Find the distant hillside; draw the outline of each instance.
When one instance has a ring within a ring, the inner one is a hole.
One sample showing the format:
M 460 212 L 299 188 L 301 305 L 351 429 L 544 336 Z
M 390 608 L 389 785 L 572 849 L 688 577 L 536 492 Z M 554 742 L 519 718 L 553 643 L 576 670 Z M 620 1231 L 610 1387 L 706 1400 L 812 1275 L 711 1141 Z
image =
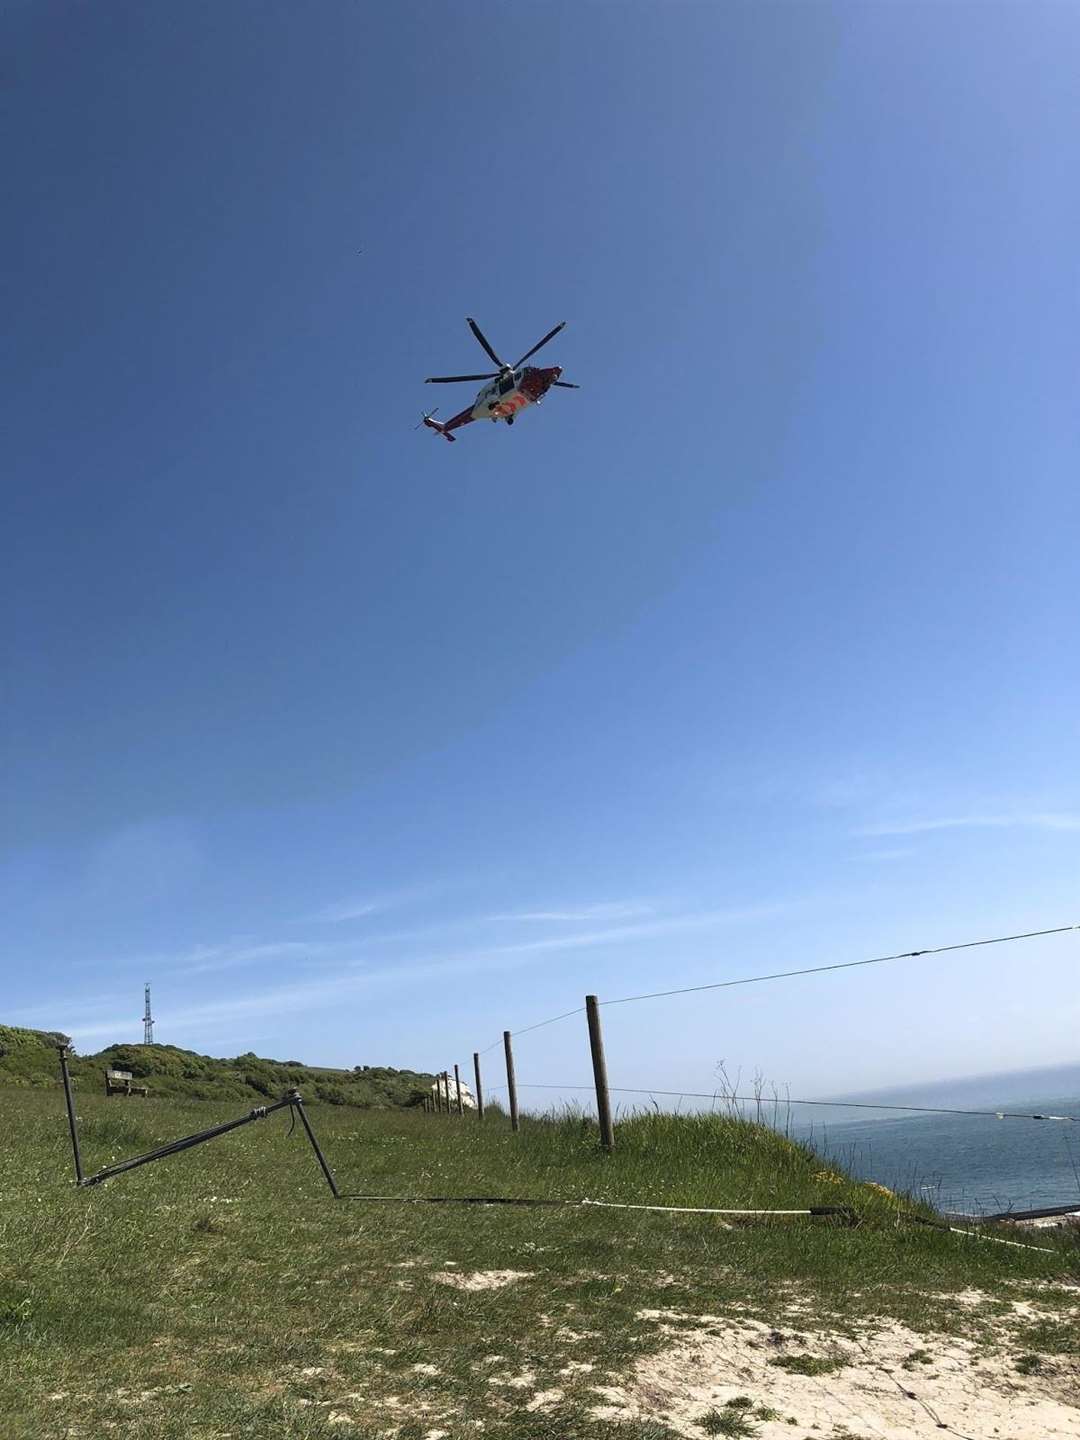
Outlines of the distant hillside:
M 92 1055 L 71 1056 L 70 1069 L 78 1090 L 103 1091 L 103 1071 L 108 1067 L 130 1071 L 140 1084 L 147 1085 L 151 1097 L 254 1102 L 278 1098 L 288 1088 L 299 1088 L 307 1100 L 366 1108 L 391 1108 L 415 1105 L 429 1092 L 435 1076 L 387 1067 L 359 1066 L 348 1072 L 307 1066 L 300 1062 L 265 1059 L 250 1053 L 230 1059 L 213 1058 L 167 1045 L 114 1045 Z M 52 1032 L 0 1025 L 0 1085 L 47 1088 L 60 1085 L 56 1043 L 68 1037 Z

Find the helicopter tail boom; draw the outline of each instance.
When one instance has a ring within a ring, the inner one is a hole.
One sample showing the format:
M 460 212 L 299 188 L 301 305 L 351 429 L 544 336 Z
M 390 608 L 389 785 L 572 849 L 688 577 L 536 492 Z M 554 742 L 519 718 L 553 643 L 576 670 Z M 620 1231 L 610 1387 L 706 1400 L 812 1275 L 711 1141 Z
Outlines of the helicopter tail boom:
M 423 424 L 441 435 L 449 442 L 454 442 L 456 437 L 451 433 L 446 425 L 434 420 L 430 414 L 423 417 Z

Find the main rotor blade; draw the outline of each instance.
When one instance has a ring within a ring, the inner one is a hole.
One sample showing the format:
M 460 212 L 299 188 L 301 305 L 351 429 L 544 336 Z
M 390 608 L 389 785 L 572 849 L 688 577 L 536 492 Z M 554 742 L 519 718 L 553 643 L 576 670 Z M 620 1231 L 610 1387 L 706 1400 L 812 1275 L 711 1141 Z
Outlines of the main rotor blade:
M 561 322 L 555 327 L 518 360 L 513 368 L 517 368 L 544 346 L 557 334 L 564 328 L 567 322 Z
M 440 377 L 427 377 L 424 383 L 450 383 L 466 381 L 476 381 L 497 378 L 500 372 L 491 372 L 493 373 L 448 376 Z
M 509 368 L 494 351 L 474 319 L 467 317 L 467 322 L 474 335 L 492 361 L 502 370 Z
M 581 386 L 570 382 L 563 382 L 559 380 L 552 383 L 560 388 L 582 388 Z

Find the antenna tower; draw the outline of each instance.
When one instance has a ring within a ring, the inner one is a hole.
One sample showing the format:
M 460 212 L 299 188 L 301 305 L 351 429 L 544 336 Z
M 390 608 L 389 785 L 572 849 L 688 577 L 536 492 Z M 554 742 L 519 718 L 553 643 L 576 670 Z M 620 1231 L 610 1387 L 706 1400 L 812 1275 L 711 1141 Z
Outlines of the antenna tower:
M 144 1027 L 144 1044 L 149 1045 L 153 1043 L 153 1020 L 151 1010 L 151 996 L 149 982 L 145 986 Z

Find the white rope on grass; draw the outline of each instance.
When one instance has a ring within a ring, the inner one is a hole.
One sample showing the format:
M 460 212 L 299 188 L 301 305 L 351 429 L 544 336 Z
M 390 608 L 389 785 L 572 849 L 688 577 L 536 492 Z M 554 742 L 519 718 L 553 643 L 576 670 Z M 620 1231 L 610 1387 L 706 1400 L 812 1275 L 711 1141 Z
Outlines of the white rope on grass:
M 684 1213 L 741 1216 L 809 1216 L 816 1213 L 810 1209 L 763 1210 L 759 1209 L 730 1209 L 653 1205 L 596 1201 L 586 1198 L 579 1202 L 581 1206 L 668 1213 Z M 1010 1240 L 954 1226 L 947 1226 L 948 1231 L 979 1240 L 986 1240 L 1005 1245 L 1052 1254 L 1056 1253 L 1053 1249 Z M 929 1228 L 942 1229 L 947 1228 L 934 1225 Z
M 578 1203 L 583 1206 L 655 1212 L 750 1216 L 772 1215 L 795 1216 L 808 1216 L 813 1213 L 810 1208 L 790 1209 L 726 1209 L 706 1207 L 672 1206 L 600 1201 L 585 1198 Z
M 500 1205 L 526 1207 L 589 1208 L 605 1208 L 657 1213 L 672 1213 L 729 1216 L 819 1216 L 823 1218 L 844 1213 L 843 1207 L 784 1209 L 744 1209 L 678 1206 L 600 1201 L 584 1198 L 578 1201 L 527 1197 L 448 1197 L 375 1195 L 371 1194 L 344 1194 L 341 1199 L 398 1204 L 471 1204 L 487 1206 Z M 971 1238 L 1049 1254 L 1057 1254 L 1052 1248 L 1027 1244 L 950 1225 L 940 1224 L 915 1216 L 916 1220 L 940 1233 L 948 1232 Z
M 1050 1247 L 1038 1246 L 1006 1239 L 1000 1237 L 984 1234 L 979 1231 L 967 1230 L 959 1227 L 948 1226 L 949 1233 L 954 1233 L 977 1239 L 1010 1246 L 1052 1254 L 1058 1253 Z

